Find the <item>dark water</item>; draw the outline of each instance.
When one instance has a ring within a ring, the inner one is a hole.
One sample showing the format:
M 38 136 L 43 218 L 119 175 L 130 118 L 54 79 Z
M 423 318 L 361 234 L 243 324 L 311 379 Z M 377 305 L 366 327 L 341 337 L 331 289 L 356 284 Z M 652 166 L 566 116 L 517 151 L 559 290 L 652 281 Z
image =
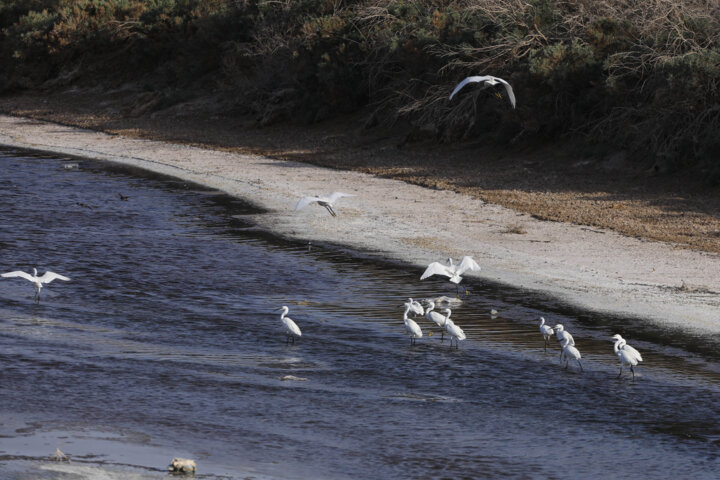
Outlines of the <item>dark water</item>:
M 370 261 L 336 249 L 309 247 L 259 235 L 235 217 L 255 213 L 242 202 L 184 183 L 90 161 L 6 151 L 0 154 L 0 270 L 50 270 L 72 277 L 70 282 L 55 281 L 43 289 L 40 304 L 32 303 L 33 287 L 23 279 L 0 279 L 0 467 L 12 479 L 115 478 L 162 478 L 165 465 L 175 455 L 197 459 L 201 478 L 366 479 L 487 478 L 717 478 L 720 473 L 720 374 L 717 338 L 649 326 L 641 321 L 586 314 L 526 293 L 475 283 L 452 317 L 469 334 L 458 350 L 450 350 L 424 319 L 417 320 L 427 335 L 411 348 L 402 324 L 403 300 L 455 293 L 443 280 L 419 282 L 420 269 Z M 545 354 L 535 318 L 540 315 L 571 330 L 583 355 L 584 373 L 559 366 L 557 346 Z M 645 357 L 634 382 L 628 374 L 619 380 L 610 337 L 621 332 Z M 286 346 L 275 309 L 286 304 L 304 335 L 294 346 Z M 58 446 L 75 460 L 70 466 L 45 460 Z M 280 380 L 288 374 L 307 380 Z

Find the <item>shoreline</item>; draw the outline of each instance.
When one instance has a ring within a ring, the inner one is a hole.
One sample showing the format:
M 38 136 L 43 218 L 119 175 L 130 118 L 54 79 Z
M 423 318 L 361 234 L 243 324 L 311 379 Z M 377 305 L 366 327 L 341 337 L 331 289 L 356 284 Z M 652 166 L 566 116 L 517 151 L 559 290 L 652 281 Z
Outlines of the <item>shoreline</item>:
M 667 326 L 720 332 L 720 256 L 671 244 L 630 238 L 602 228 L 539 220 L 530 215 L 485 202 L 475 197 L 447 190 L 439 190 L 354 171 L 332 169 L 298 162 L 110 134 L 21 117 L 0 115 L 0 144 L 10 147 L 38 150 L 114 162 L 198 183 L 240 198 L 265 210 L 248 218 L 261 229 L 300 241 L 325 242 L 344 246 L 374 256 L 407 263 L 423 269 L 429 262 L 472 255 L 482 268 L 480 272 L 467 272 L 466 276 L 543 294 L 578 308 L 618 316 L 636 317 Z M 295 213 L 294 205 L 301 196 L 326 194 L 337 190 L 358 195 L 335 203 L 337 217 L 331 217 L 324 208 L 313 205 Z

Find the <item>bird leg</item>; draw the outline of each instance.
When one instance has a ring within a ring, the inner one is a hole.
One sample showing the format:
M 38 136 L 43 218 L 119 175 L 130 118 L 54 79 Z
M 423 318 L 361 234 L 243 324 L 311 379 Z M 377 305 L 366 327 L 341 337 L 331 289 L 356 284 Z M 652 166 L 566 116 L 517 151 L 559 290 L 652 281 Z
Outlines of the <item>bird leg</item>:
M 632 378 L 634 381 L 634 369 L 632 365 L 630 367 L 632 374 Z
M 584 371 L 582 365 L 578 359 L 578 365 L 580 366 L 580 370 L 581 372 Z
M 333 217 L 337 216 L 332 207 L 330 204 L 325 204 L 324 206 Z
M 618 375 L 617 378 L 619 378 L 621 376 L 622 372 L 622 363 L 620 366 L 620 370 Z

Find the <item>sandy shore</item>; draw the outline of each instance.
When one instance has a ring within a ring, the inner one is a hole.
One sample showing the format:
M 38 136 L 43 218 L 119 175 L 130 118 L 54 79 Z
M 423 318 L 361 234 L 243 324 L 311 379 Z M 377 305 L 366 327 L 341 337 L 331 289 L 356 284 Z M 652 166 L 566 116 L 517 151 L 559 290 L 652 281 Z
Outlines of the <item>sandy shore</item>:
M 16 117 L 0 116 L 0 144 L 21 148 L 30 148 L 122 163 L 200 183 L 244 199 L 267 211 L 250 219 L 261 228 L 298 240 L 339 244 L 379 257 L 399 260 L 417 266 L 419 271 L 431 261 L 472 255 L 483 268 L 472 276 L 552 296 L 577 307 L 614 315 L 638 317 L 662 324 L 687 326 L 720 333 L 720 255 L 690 250 L 666 243 L 639 240 L 597 228 L 542 220 L 462 194 L 422 187 L 362 173 L 323 168 L 302 163 L 114 135 Z M 301 196 L 327 193 L 341 191 L 358 195 L 354 198 L 341 199 L 336 205 L 337 217 L 330 217 L 323 207 L 312 206 L 294 213 L 294 205 Z

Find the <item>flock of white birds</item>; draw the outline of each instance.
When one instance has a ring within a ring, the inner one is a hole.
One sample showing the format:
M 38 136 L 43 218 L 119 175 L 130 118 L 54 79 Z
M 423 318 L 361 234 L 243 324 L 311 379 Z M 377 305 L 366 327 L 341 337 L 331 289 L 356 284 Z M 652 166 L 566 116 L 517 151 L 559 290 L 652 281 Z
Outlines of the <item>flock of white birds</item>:
M 425 300 L 426 309 L 421 303 L 410 298 L 404 305 L 403 321 L 412 346 L 423 336 L 422 329 L 415 320 L 409 317 L 411 313 L 417 316 L 424 316 L 427 320 L 441 329 L 441 342 L 447 332 L 450 339 L 450 345 L 459 348 L 459 342 L 467 338 L 463 330 L 450 319 L 452 311 L 449 306 L 456 302 L 460 303 L 458 290 L 458 299 L 443 296 Z M 446 263 L 431 262 L 419 279 L 423 280 L 435 275 L 443 275 L 458 288 L 465 271 L 479 271 L 480 267 L 471 256 L 466 256 L 458 263 L 454 263 L 450 257 Z M 570 359 L 574 359 L 582 372 L 581 356 L 572 336 L 560 323 L 552 327 L 545 324 L 545 319 L 540 317 L 540 331 L 544 338 L 546 351 L 551 337 L 554 333 L 561 347 L 560 360 L 565 362 L 566 369 Z M 32 274 L 21 271 L 13 271 L 0 275 L 4 278 L 20 277 L 29 281 L 35 286 L 34 301 L 39 302 L 41 288 L 56 279 L 70 281 L 68 277 L 49 271 L 41 276 L 37 276 L 37 271 L 34 267 Z M 620 361 L 620 377 L 623 366 L 629 366 L 634 379 L 634 367 L 643 360 L 639 352 L 627 344 L 620 335 L 614 335 L 614 351 Z M 482 83 L 485 88 L 497 85 L 503 85 L 513 108 L 517 105 L 512 86 L 506 81 L 496 76 L 469 76 L 458 84 L 450 95 L 450 100 L 468 83 Z M 325 208 L 333 217 L 337 216 L 332 204 L 341 198 L 356 196 L 341 192 L 334 192 L 325 196 L 304 196 L 295 205 L 295 212 L 315 202 Z M 280 319 L 286 336 L 286 344 L 295 343 L 295 339 L 302 336 L 301 329 L 288 315 L 289 307 L 283 306 L 276 310 L 281 311 Z M 447 307 L 436 312 L 436 303 L 442 303 Z M 498 313 L 493 310 L 492 314 Z

